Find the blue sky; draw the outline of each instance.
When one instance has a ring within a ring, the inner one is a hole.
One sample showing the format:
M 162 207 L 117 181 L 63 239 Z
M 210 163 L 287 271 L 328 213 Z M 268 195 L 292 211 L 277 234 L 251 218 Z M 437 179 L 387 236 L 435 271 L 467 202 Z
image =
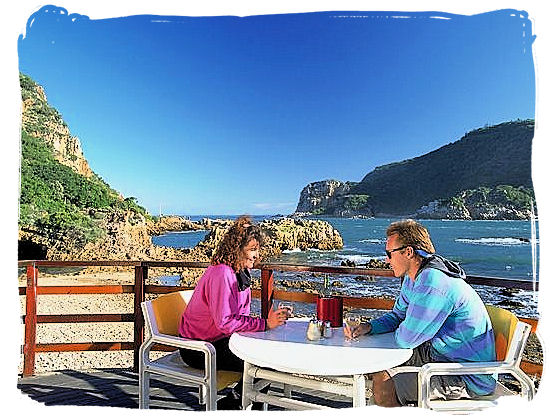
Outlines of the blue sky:
M 468 16 L 441 13 L 337 12 L 238 17 L 133 16 L 121 18 L 89 19 L 75 11 L 50 7 L 34 14 L 18 44 L 19 69 L 44 87 L 50 104 L 59 110 L 73 134 L 79 137 L 91 168 L 124 196 L 133 196 L 153 214 L 159 212 L 179 214 L 263 214 L 290 213 L 295 209 L 301 189 L 311 182 L 331 178 L 356 182 L 377 166 L 423 154 L 458 139 L 472 129 L 501 122 L 535 117 L 535 71 L 532 54 L 531 22 L 525 13 L 511 10 Z

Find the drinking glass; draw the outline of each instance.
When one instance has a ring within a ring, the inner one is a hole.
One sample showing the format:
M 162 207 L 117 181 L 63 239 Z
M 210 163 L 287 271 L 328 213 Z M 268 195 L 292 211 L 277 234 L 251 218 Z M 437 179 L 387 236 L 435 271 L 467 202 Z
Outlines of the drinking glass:
M 286 315 L 287 319 L 291 317 L 292 317 L 294 307 L 293 304 L 285 301 L 279 302 L 278 309 L 282 309 L 286 310 Z
M 359 326 L 361 322 L 360 316 L 355 314 L 351 314 L 349 313 L 345 315 L 344 320 L 346 327 L 350 329 L 351 330 Z M 357 341 L 357 337 L 354 337 L 350 338 L 346 338 L 347 340 L 352 341 Z

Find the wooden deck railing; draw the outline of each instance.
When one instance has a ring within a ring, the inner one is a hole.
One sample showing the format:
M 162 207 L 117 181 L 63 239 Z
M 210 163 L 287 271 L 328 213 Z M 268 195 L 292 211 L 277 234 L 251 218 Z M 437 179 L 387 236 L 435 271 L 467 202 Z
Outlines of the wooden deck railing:
M 18 262 L 19 267 L 27 267 L 27 284 L 19 289 L 19 294 L 26 296 L 24 320 L 25 330 L 23 376 L 34 375 L 36 352 L 97 351 L 134 350 L 134 369 L 138 368 L 138 350 L 144 339 L 144 321 L 141 309 L 141 302 L 145 300 L 145 294 L 160 294 L 191 288 L 176 286 L 146 285 L 150 268 L 160 267 L 179 268 L 207 268 L 209 263 L 204 262 L 144 261 L 41 261 L 30 260 Z M 274 299 L 308 303 L 314 303 L 316 295 L 312 293 L 277 290 L 274 286 L 274 271 L 288 271 L 370 276 L 395 278 L 391 270 L 342 267 L 274 264 L 266 263 L 254 267 L 261 270 L 261 289 L 252 291 L 252 296 L 261 300 L 261 316 L 266 318 Z M 37 323 L 97 323 L 99 322 L 134 322 L 134 342 L 114 342 L 58 343 L 36 344 Z M 37 296 L 53 294 L 134 294 L 134 314 L 76 314 L 37 315 Z M 38 286 L 39 267 L 92 267 L 128 267 L 134 269 L 134 285 L 114 285 Z M 476 276 L 468 276 L 467 281 L 473 284 L 538 291 L 538 284 L 519 280 Z M 344 305 L 350 307 L 389 310 L 393 307 L 394 300 L 385 298 L 344 297 Z M 541 375 L 543 366 L 525 361 L 521 365 L 525 373 Z M 530 323 L 534 333 L 538 320 L 531 318 L 519 318 L 523 321 Z

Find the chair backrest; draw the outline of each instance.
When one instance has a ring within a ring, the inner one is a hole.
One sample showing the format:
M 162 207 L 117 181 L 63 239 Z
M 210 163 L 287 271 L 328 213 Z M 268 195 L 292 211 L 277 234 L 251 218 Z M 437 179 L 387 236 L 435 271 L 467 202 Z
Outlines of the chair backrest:
M 487 310 L 491 321 L 495 338 L 496 360 L 499 361 L 504 361 L 506 358 L 511 344 L 513 340 L 516 329 L 519 322 L 518 318 L 511 312 L 502 308 L 486 305 Z
M 178 330 L 179 322 L 190 300 L 194 290 L 187 290 L 170 293 L 160 296 L 150 302 L 152 309 L 158 332 L 168 335 L 178 336 Z

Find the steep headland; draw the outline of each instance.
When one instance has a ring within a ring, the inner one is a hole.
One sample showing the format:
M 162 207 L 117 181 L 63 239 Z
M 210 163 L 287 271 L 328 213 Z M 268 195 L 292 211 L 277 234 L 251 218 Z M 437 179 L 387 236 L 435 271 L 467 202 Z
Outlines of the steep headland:
M 302 190 L 296 213 L 302 215 L 354 216 L 409 216 L 451 219 L 525 219 L 529 217 L 534 196 L 531 175 L 531 149 L 534 127 L 534 120 L 518 120 L 473 130 L 457 141 L 418 157 L 377 167 L 357 183 L 328 180 L 311 183 Z

